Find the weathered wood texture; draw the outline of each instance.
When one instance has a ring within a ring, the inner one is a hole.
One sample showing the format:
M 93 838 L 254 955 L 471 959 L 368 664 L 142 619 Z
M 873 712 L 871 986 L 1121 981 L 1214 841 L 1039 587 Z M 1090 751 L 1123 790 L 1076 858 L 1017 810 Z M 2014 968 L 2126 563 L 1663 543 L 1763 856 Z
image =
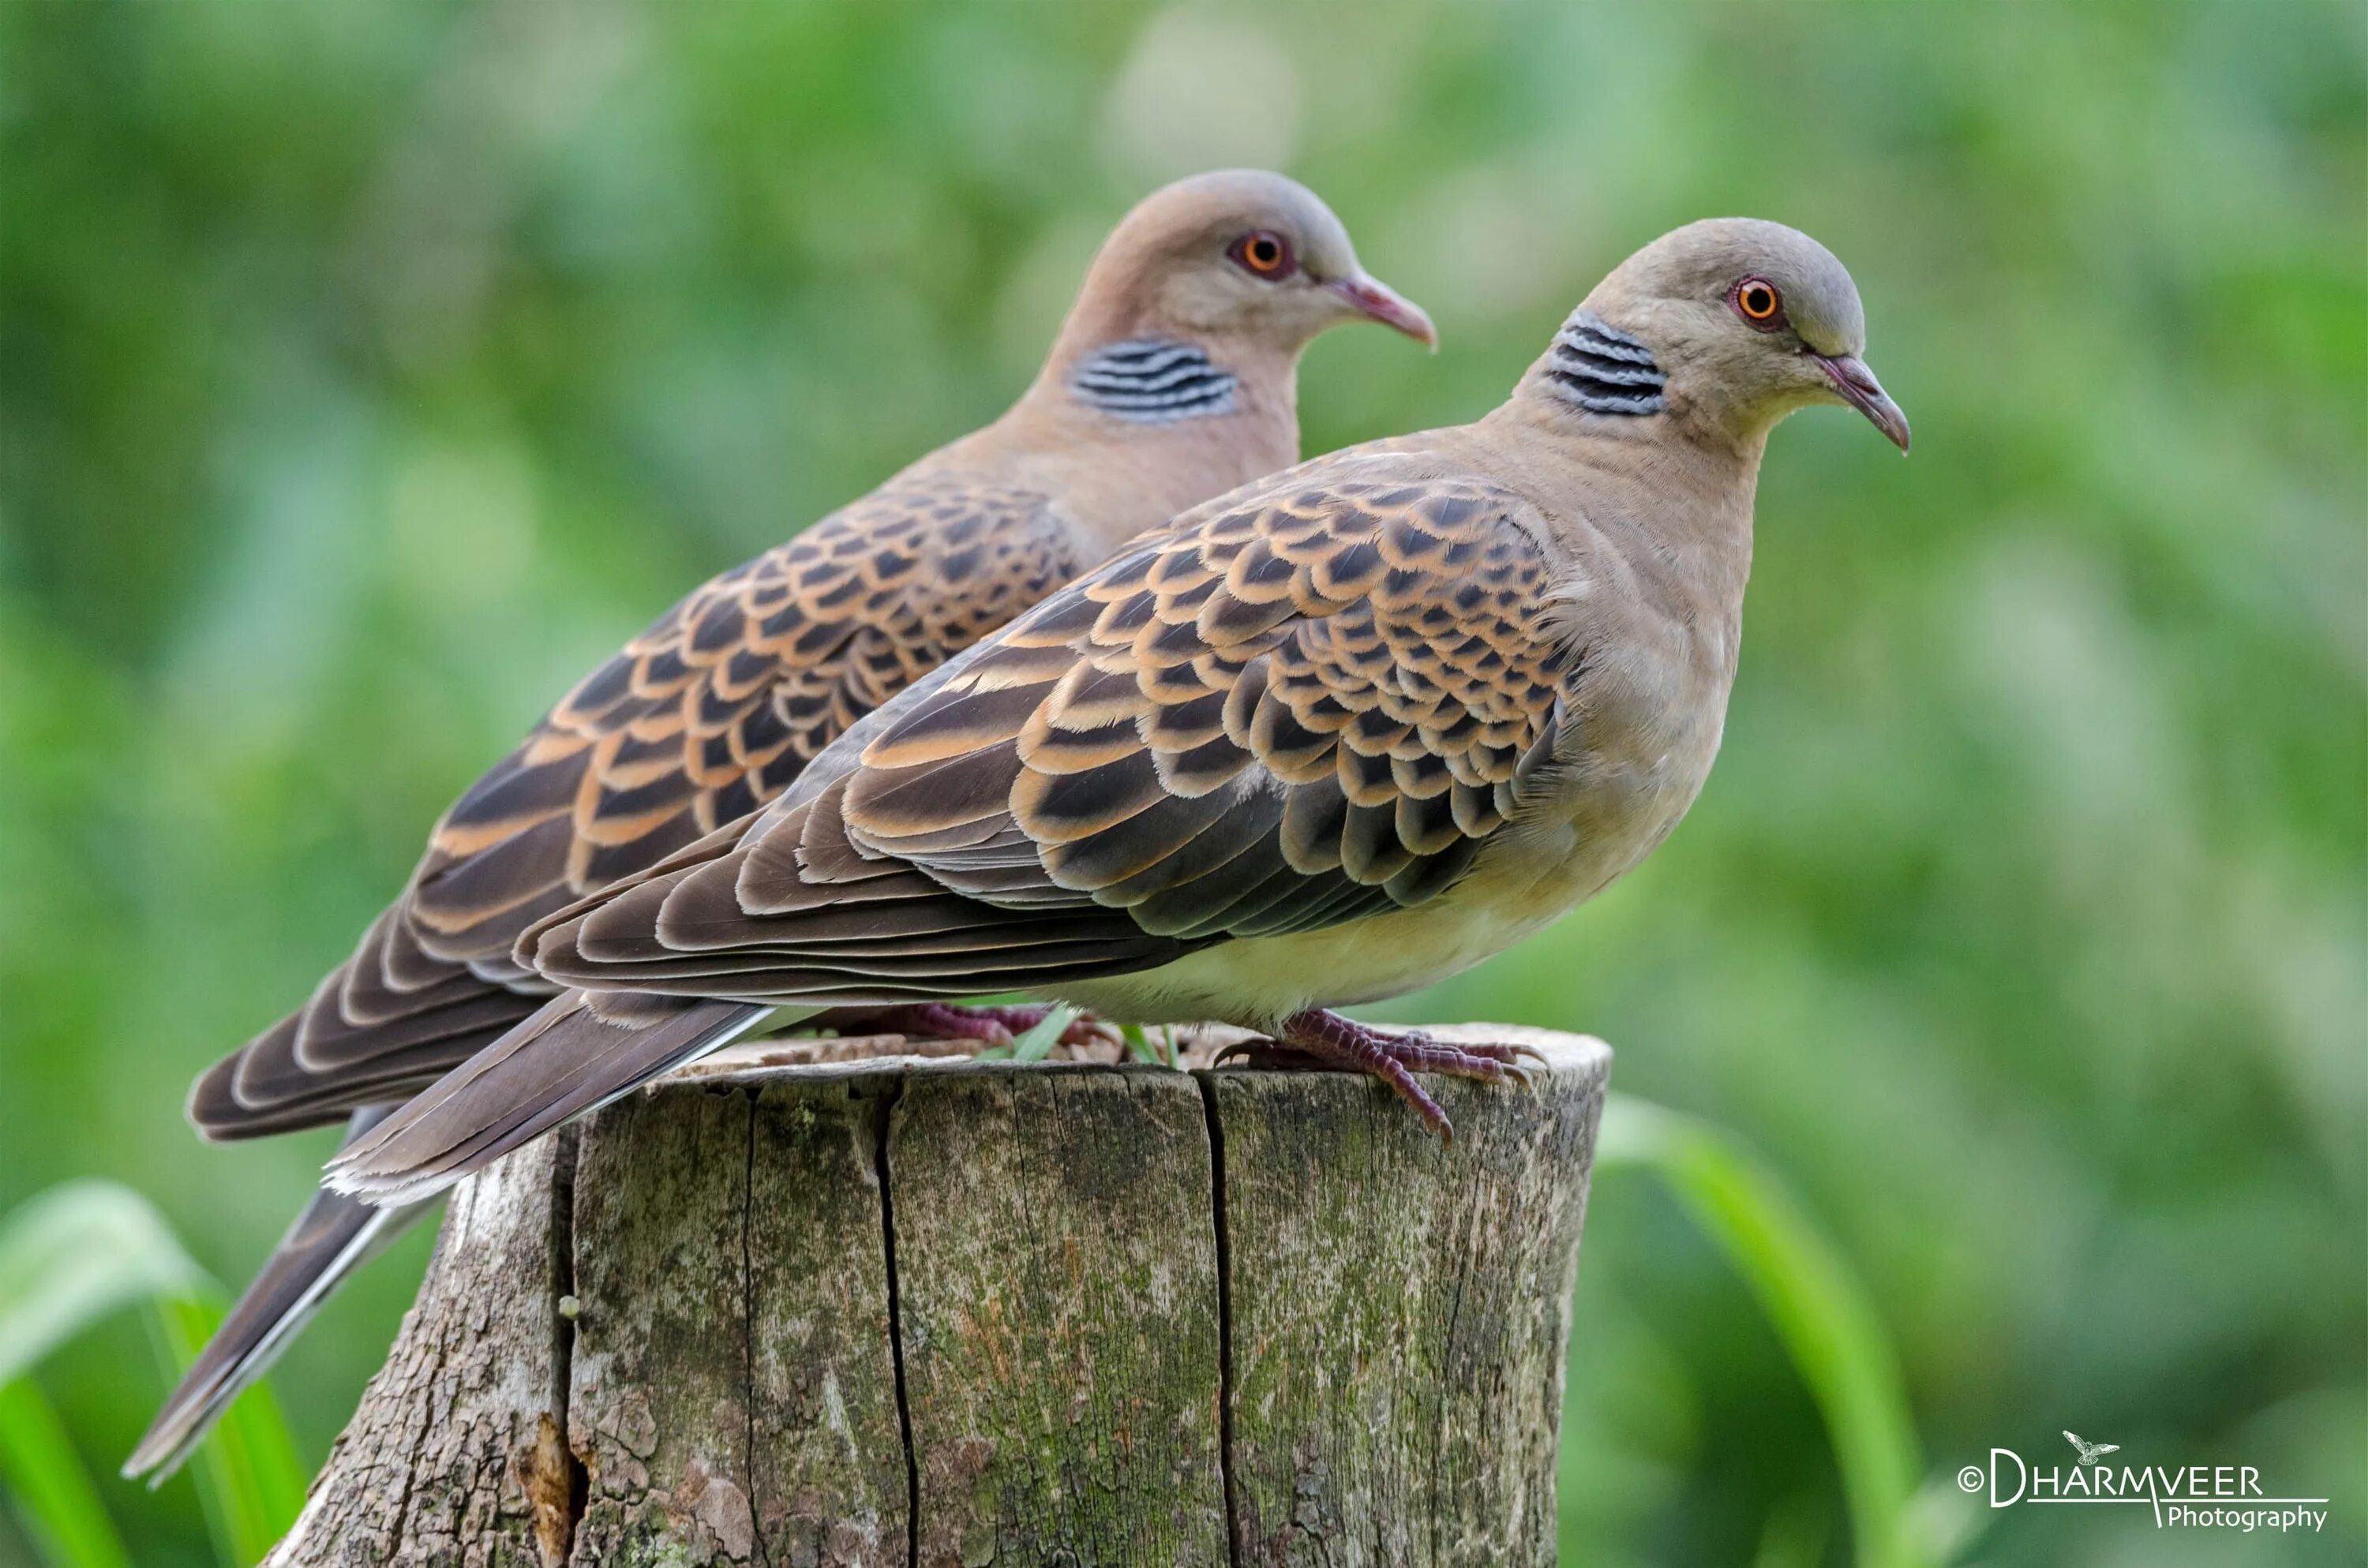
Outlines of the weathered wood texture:
M 573 1139 L 564 1134 L 532 1146 L 459 1189 L 450 1205 L 427 1277 L 389 1356 L 310 1491 L 305 1507 L 271 1562 L 372 1568 L 436 1564 L 529 1565 L 552 1562 L 563 1551 L 572 1528 L 571 1465 L 562 1436 L 566 1376 L 561 1319 L 567 1173 L 574 1157 Z
M 1239 1564 L 1545 1564 L 1554 1560 L 1556 1444 L 1574 1272 L 1602 1091 L 1602 1073 L 1574 1069 L 1541 1074 L 1535 1095 L 1514 1094 L 1464 1081 L 1426 1081 L 1458 1131 L 1454 1144 L 1405 1135 L 1404 1108 L 1380 1088 L 1313 1074 L 1212 1075 L 1222 1154 L 1229 1286 L 1231 1462 Z M 1451 1039 L 1523 1040 L 1554 1050 L 1555 1037 L 1491 1026 L 1433 1030 Z
M 894 1079 L 841 1077 L 733 1091 L 683 1089 L 625 1100 L 592 1120 L 578 1154 L 573 1249 L 576 1301 L 568 1431 L 589 1483 L 575 1557 L 583 1563 L 747 1561 L 761 1539 L 767 1562 L 869 1564 L 905 1561 L 909 1494 L 898 1410 L 877 1147 Z
M 1192 1075 L 1163 1070 L 1010 1070 L 915 1077 L 897 1106 L 888 1142 L 906 1386 L 919 1487 L 919 1561 L 926 1563 L 1093 1563 L 1223 1565 L 1226 1559 L 1219 1398 L 1220 1332 L 1210 1142 L 1203 1098 Z
M 423 1293 L 275 1564 L 765 1564 L 768 1568 L 1031 1565 L 1542 1564 L 1553 1562 L 1554 1454 L 1573 1271 L 1609 1055 L 1597 1041 L 1476 1025 L 1448 1033 L 1535 1043 L 1554 1059 L 1532 1093 L 1426 1079 L 1458 1127 L 1447 1147 L 1372 1081 L 1323 1074 L 880 1059 L 674 1081 L 601 1110 L 573 1140 L 542 1142 L 459 1189 Z

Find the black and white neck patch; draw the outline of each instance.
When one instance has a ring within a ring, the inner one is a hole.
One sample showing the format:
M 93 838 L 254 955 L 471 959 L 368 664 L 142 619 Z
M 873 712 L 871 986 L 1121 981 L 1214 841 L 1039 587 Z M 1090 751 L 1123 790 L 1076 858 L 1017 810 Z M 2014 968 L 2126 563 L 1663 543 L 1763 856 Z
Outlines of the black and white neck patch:
M 1236 408 L 1237 378 L 1217 367 L 1199 347 L 1173 340 L 1144 338 L 1113 343 L 1092 351 L 1076 365 L 1070 376 L 1071 390 L 1080 402 L 1123 419 L 1142 423 L 1166 423 L 1203 415 L 1231 413 Z
M 1664 392 L 1667 378 L 1641 340 L 1609 325 L 1588 311 L 1575 312 L 1554 342 L 1547 365 L 1547 377 L 1565 399 L 1589 412 L 1611 415 L 1648 415 L 1662 412 L 1666 405 Z

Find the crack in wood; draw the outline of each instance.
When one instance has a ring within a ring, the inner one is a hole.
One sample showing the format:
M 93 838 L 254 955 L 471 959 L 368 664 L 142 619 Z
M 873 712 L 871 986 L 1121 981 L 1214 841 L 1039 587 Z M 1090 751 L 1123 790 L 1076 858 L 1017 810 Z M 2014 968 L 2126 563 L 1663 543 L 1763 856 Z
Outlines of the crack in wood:
M 1201 1099 L 1210 1148 L 1212 1226 L 1218 1304 L 1219 1416 L 1218 1455 L 1225 1517 L 1227 1561 L 1231 1568 L 1240 1568 L 1241 1540 L 1234 1459 L 1234 1387 L 1231 1258 L 1227 1224 L 1224 1128 L 1210 1072 L 1201 1070 L 1193 1074 Z
M 743 1295 L 744 1452 L 744 1474 L 747 1483 L 747 1501 L 754 1549 L 758 1562 L 769 1568 L 770 1557 L 762 1512 L 763 1488 L 758 1475 L 757 1415 L 759 1394 L 756 1368 L 757 1309 L 752 1237 L 756 1216 L 756 1160 L 760 1094 L 749 1093 L 740 1096 L 746 1101 L 747 1113 L 741 1210 L 741 1266 Z
M 881 1208 L 888 1323 L 895 1403 L 907 1481 L 906 1568 L 919 1568 L 919 1464 L 914 1438 L 905 1368 L 889 1146 L 892 1125 L 906 1080 L 895 1078 L 877 1110 L 874 1166 Z
M 581 1457 L 573 1449 L 568 1429 L 575 1328 L 574 1315 L 563 1303 L 573 1301 L 575 1287 L 574 1227 L 575 1176 L 580 1129 L 572 1125 L 557 1133 L 549 1221 L 551 1232 L 550 1324 L 552 1343 L 552 1369 L 547 1410 L 540 1415 L 524 1486 L 533 1515 L 537 1546 L 544 1568 L 561 1568 L 567 1562 L 588 1497 L 588 1474 Z

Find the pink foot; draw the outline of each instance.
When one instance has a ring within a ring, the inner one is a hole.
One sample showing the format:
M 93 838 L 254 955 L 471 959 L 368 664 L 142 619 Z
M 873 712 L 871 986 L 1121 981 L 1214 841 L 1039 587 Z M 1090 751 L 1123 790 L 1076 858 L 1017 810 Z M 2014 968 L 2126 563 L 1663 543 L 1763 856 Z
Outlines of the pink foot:
M 1412 1075 L 1416 1072 L 1432 1072 L 1489 1083 L 1511 1082 L 1526 1087 L 1530 1078 L 1518 1062 L 1524 1058 L 1543 1062 L 1543 1054 L 1527 1046 L 1492 1044 L 1452 1045 L 1418 1031 L 1387 1034 L 1327 1010 L 1313 1009 L 1286 1018 L 1276 1040 L 1241 1042 L 1219 1053 L 1219 1062 L 1238 1054 L 1264 1065 L 1361 1072 L 1381 1078 L 1447 1142 L 1452 1142 L 1452 1126 L 1444 1112 Z

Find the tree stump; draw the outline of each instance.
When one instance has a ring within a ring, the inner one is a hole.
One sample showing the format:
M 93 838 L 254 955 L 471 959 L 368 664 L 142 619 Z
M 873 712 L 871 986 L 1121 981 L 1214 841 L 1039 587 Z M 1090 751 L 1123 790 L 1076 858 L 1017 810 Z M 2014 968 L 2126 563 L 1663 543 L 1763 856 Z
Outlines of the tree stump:
M 1534 1044 L 1551 1059 L 1531 1092 L 1426 1077 L 1458 1130 L 1449 1147 L 1374 1081 L 1338 1074 L 889 1058 L 712 1073 L 662 1082 L 459 1187 L 419 1298 L 273 1564 L 765 1564 L 768 1568 L 1322 1564 L 1543 1564 L 1554 1561 L 1555 1452 L 1572 1283 L 1610 1052 L 1594 1040 L 1478 1024 L 1435 1033 Z

